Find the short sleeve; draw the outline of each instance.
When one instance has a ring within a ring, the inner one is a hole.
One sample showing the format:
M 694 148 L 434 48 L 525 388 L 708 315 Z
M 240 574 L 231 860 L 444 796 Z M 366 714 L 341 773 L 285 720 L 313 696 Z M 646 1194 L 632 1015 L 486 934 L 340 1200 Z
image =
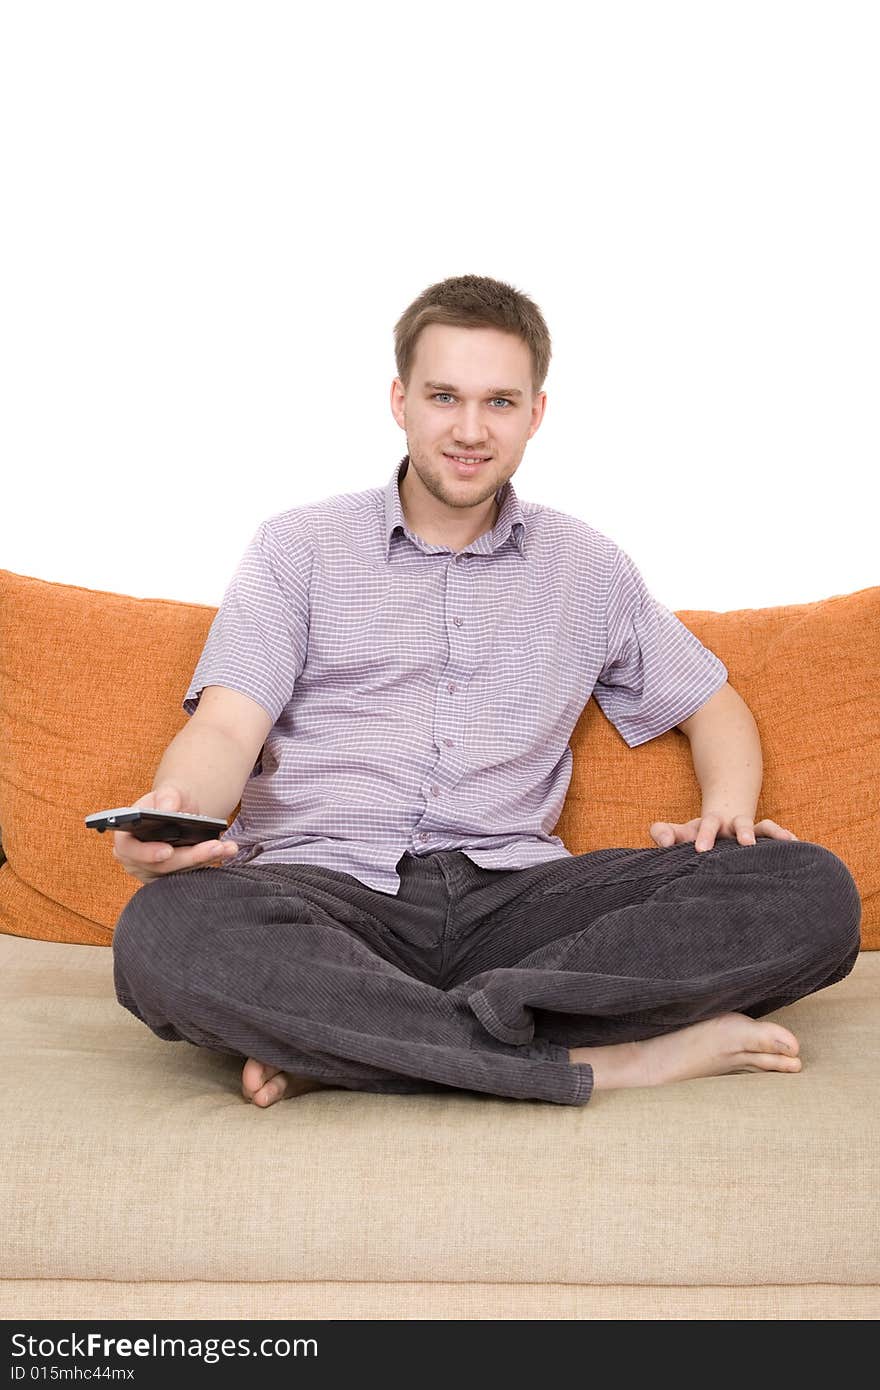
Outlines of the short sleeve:
M 609 587 L 606 624 L 607 658 L 592 693 L 600 707 L 630 747 L 636 747 L 670 730 L 697 711 L 728 679 L 728 668 L 669 610 L 651 596 L 643 578 L 628 554 L 618 548 Z
M 291 698 L 295 681 L 302 672 L 307 656 L 311 550 L 307 536 L 292 536 L 281 553 L 269 535 L 269 522 L 263 521 L 252 538 L 226 590 L 208 634 L 205 645 L 183 701 L 184 711 L 193 715 L 205 686 L 218 684 L 249 696 L 264 708 L 275 723 Z

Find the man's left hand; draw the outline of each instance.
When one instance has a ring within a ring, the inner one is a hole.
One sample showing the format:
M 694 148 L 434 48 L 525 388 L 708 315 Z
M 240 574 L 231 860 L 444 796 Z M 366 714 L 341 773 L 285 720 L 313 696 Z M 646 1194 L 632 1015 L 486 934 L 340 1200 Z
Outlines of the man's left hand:
M 696 851 L 701 852 L 712 848 L 717 838 L 736 838 L 742 845 L 754 845 L 756 836 L 795 841 L 798 837 L 775 822 L 766 818 L 755 824 L 750 816 L 742 814 L 726 818 L 716 813 L 707 813 L 684 824 L 656 822 L 649 827 L 650 836 L 660 847 L 667 847 L 679 843 L 694 842 Z

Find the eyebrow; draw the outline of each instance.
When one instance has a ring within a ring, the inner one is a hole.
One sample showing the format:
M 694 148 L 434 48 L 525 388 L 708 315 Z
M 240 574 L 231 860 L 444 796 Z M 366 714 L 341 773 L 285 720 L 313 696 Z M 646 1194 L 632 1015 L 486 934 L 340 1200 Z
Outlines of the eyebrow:
M 491 395 L 518 396 L 522 396 L 523 392 L 519 388 L 507 387 L 493 387 L 488 389 L 487 394 Z M 425 389 L 430 389 L 438 391 L 447 391 L 458 395 L 458 388 L 451 384 L 447 383 L 432 381 L 425 381 Z

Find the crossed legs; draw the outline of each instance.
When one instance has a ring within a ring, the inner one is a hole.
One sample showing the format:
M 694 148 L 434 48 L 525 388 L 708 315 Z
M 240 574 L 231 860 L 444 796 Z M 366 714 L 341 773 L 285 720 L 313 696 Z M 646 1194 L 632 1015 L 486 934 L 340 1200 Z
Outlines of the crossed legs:
M 407 1092 L 456 1086 L 516 1097 L 583 1104 L 594 1089 L 649 1085 L 734 1071 L 797 1071 L 801 1063 L 792 1031 L 761 1016 L 848 974 L 858 952 L 861 905 L 849 870 L 832 852 L 808 842 L 759 842 L 757 846 L 719 845 L 696 864 L 685 847 L 579 856 L 553 864 L 547 877 L 532 875 L 528 894 L 513 897 L 460 941 L 452 975 L 439 988 L 404 972 L 393 960 L 387 932 L 349 914 L 340 922 L 322 906 L 250 879 L 206 871 L 157 881 L 134 896 L 122 916 L 114 940 L 118 998 L 161 1037 L 187 1040 L 243 1056 L 242 1094 L 261 1108 L 325 1085 Z

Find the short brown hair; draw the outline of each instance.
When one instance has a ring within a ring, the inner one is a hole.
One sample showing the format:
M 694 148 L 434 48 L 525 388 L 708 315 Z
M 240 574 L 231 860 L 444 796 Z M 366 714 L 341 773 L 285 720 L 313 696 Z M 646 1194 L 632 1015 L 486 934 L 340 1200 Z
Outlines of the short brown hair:
M 484 276 L 463 275 L 432 284 L 413 301 L 400 317 L 394 328 L 397 372 L 404 389 L 408 389 L 419 335 L 429 324 L 442 324 L 468 328 L 489 327 L 515 334 L 526 343 L 531 357 L 533 395 L 537 396 L 543 387 L 551 356 L 551 339 L 546 323 L 537 305 L 527 295 L 504 282 Z

